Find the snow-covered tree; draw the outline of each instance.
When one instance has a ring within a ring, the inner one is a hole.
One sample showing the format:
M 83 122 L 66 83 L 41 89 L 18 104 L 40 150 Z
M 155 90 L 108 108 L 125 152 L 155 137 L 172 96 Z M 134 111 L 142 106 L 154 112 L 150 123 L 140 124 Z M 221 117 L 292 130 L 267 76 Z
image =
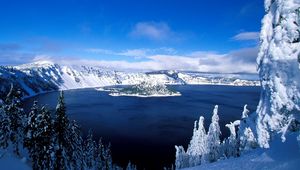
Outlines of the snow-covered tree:
M 22 94 L 20 90 L 15 90 L 13 85 L 12 84 L 9 92 L 4 103 L 5 103 L 4 106 L 6 107 L 3 108 L 7 115 L 10 121 L 10 141 L 12 142 L 13 146 L 14 154 L 15 152 L 18 156 L 20 154 L 19 151 L 19 146 L 22 141 L 23 137 L 23 130 L 23 125 L 25 121 L 25 115 L 24 111 L 22 107 L 21 98 L 22 100 Z
M 300 8 L 300 1 L 296 0 L 265 0 L 265 8 L 266 14 L 263 19 L 263 24 L 260 37 L 261 41 L 260 49 L 257 60 L 262 87 L 261 98 L 256 112 L 257 114 L 257 128 L 258 142 L 261 147 L 268 148 L 269 146 L 269 141 L 274 134 L 272 133 L 283 132 L 282 130 L 290 121 L 299 121 L 300 99 L 300 71 L 299 67 L 300 57 Z
M 32 168 L 35 169 L 39 169 L 38 164 L 38 156 L 39 158 L 37 146 L 38 140 L 37 138 L 38 126 L 37 118 L 40 113 L 39 114 L 39 109 L 37 103 L 37 101 L 34 101 L 33 105 L 30 112 L 28 116 L 28 120 L 26 125 L 25 126 L 25 130 L 24 147 L 27 148 L 28 152 L 32 162 Z
M 68 129 L 68 135 L 67 137 L 68 145 L 66 149 L 67 159 L 69 169 L 84 169 L 85 163 L 84 164 L 84 159 L 83 140 L 81 134 L 81 130 L 75 120 L 74 120 L 70 122 Z
M 28 119 L 27 125 L 25 125 L 25 130 L 24 147 L 27 148 L 30 157 L 32 162 L 32 168 L 35 169 L 50 169 L 52 166 L 52 161 L 51 154 L 53 154 L 53 132 L 51 118 L 51 114 L 44 106 L 40 111 L 38 106 L 36 101 L 35 101 L 29 114 Z
M 195 121 L 194 126 L 193 135 L 188 148 L 187 150 L 187 154 L 189 158 L 189 165 L 192 166 L 200 165 L 201 163 L 201 159 L 203 159 L 202 155 L 207 154 L 207 136 L 206 131 L 204 125 L 204 117 L 202 116 L 200 116 L 197 128 L 197 121 Z
M 5 149 L 8 147 L 10 138 L 10 120 L 6 112 L 4 111 L 2 103 L 1 104 L 2 106 L 0 108 L 0 148 Z
M 84 144 L 84 151 L 85 155 L 84 158 L 86 166 L 89 169 L 91 169 L 95 167 L 96 163 L 95 161 L 97 157 L 96 148 L 96 143 L 93 139 L 93 135 L 91 131 L 89 131 L 87 138 Z
M 248 118 L 249 109 L 248 111 L 247 107 L 247 103 L 245 106 L 244 104 L 244 108 L 242 114 L 242 119 L 244 119 Z
M 111 145 L 110 142 L 106 148 L 105 148 L 103 153 L 105 162 L 105 169 L 113 169 L 114 167 L 112 161 L 111 149 Z
M 55 134 L 54 138 L 55 142 L 55 153 L 54 168 L 57 169 L 66 169 L 67 160 L 66 155 L 66 147 L 67 149 L 69 143 L 68 142 L 67 138 L 68 132 L 69 122 L 68 118 L 66 114 L 66 107 L 65 107 L 63 91 L 61 91 L 60 94 L 56 108 L 55 118 L 54 123 L 54 128 Z
M 220 137 L 221 133 L 219 123 L 218 109 L 218 105 L 216 105 L 213 111 L 213 114 L 207 137 L 207 145 L 208 153 L 206 156 L 205 160 L 211 162 L 217 161 L 220 157 L 221 156 L 220 149 Z
M 241 121 L 237 120 L 232 123 L 231 121 L 230 124 L 226 124 L 225 126 L 230 129 L 230 135 L 226 140 L 225 138 L 224 152 L 226 153 L 224 153 L 226 157 L 231 157 L 231 156 L 235 157 L 238 156 L 239 149 L 237 137 L 236 132 L 236 128 L 234 128 L 240 124 L 240 122 Z
M 96 155 L 97 153 L 96 160 L 96 169 L 104 169 L 105 165 L 105 156 L 104 158 L 105 147 L 102 142 L 101 138 L 100 138 L 98 143 L 97 150 Z
M 177 169 L 186 168 L 184 167 L 189 167 L 189 161 L 188 156 L 185 151 L 183 147 L 184 146 L 176 146 L 175 144 L 176 153 L 175 168 Z
M 36 153 L 36 157 L 37 159 L 35 163 L 37 163 L 38 167 L 38 169 L 51 169 L 52 165 L 52 160 L 51 155 L 54 154 L 53 145 L 53 132 L 51 118 L 50 112 L 44 107 L 43 106 L 40 112 L 37 116 L 36 119 L 37 131 L 32 134 L 34 134 L 36 139 L 35 144 L 34 152 Z
M 238 136 L 239 154 L 246 152 L 257 147 L 257 140 L 253 131 L 253 128 L 255 131 L 256 127 L 255 129 L 256 124 L 255 123 L 255 119 L 251 116 L 248 115 L 249 111 L 247 108 L 247 105 L 245 105 L 242 114 L 242 118 L 240 121 L 239 129 L 238 132 Z
M 137 170 L 137 167 L 129 161 L 128 166 L 127 164 L 126 170 Z

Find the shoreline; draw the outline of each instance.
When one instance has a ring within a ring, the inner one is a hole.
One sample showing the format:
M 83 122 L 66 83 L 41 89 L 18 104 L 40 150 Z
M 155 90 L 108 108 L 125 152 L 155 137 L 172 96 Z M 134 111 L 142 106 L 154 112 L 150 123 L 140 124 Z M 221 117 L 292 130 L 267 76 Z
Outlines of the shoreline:
M 117 93 L 109 93 L 108 95 L 115 97 L 125 96 L 128 97 L 139 97 L 143 98 L 154 97 L 177 97 L 182 95 L 179 93 L 163 95 L 158 94 L 150 95 L 145 95 L 133 94 Z
M 97 91 L 102 92 L 100 91 L 111 92 L 108 90 L 103 90 L 103 87 L 120 86 L 129 86 L 131 85 L 127 85 L 123 84 L 125 85 L 109 85 L 105 86 L 91 87 L 82 87 L 78 88 L 62 89 L 46 91 L 39 92 L 34 94 L 22 97 L 23 100 L 26 99 L 42 94 L 44 94 L 52 92 L 66 91 L 71 90 L 90 89 L 95 89 Z M 171 85 L 172 86 L 183 86 L 187 85 L 192 86 L 211 86 L 209 85 L 216 86 L 227 86 L 244 87 L 260 87 L 260 85 L 242 85 L 224 84 L 166 84 L 167 86 Z

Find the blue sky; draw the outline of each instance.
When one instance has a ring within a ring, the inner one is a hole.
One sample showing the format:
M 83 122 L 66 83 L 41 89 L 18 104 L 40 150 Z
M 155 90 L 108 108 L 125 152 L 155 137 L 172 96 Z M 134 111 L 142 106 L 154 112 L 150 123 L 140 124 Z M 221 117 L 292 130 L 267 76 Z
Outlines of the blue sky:
M 255 72 L 255 60 L 257 49 L 259 32 L 264 11 L 262 0 L 150 0 L 141 0 L 137 1 L 129 0 L 109 0 L 105 1 L 99 0 L 60 0 L 26 1 L 0 0 L 0 65 L 13 65 L 46 59 L 64 63 L 84 63 L 123 69 L 180 69 L 215 72 L 232 72 L 236 70 L 240 72 Z M 238 65 L 245 68 L 232 69 L 230 65 Z M 227 65 L 222 67 L 222 63 Z

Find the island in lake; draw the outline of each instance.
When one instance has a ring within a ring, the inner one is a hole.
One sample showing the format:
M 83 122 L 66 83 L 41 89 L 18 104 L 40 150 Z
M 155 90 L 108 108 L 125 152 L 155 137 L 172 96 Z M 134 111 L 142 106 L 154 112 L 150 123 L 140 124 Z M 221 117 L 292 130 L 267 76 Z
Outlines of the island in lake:
M 108 91 L 110 92 L 109 95 L 114 96 L 126 96 L 145 97 L 164 97 L 177 96 L 181 96 L 180 92 L 178 92 L 170 88 L 164 84 L 157 83 L 157 82 L 144 81 L 140 83 L 135 85 L 123 87 L 117 87 L 119 88 L 113 87 L 107 87 L 99 88 L 96 90 L 103 91 Z

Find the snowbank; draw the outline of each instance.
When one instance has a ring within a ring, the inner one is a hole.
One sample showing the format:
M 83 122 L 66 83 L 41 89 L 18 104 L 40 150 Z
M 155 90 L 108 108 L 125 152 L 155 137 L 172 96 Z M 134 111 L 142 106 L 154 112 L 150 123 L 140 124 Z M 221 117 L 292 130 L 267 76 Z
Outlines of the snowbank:
M 270 144 L 271 147 L 268 149 L 262 149 L 262 148 L 254 150 L 249 153 L 237 158 L 231 158 L 223 160 L 213 163 L 209 163 L 194 167 L 188 168 L 183 169 L 186 170 L 214 170 L 212 169 L 219 170 L 264 170 L 262 169 L 269 170 L 299 170 L 300 164 L 300 149 L 296 139 L 297 134 L 288 134 L 286 142 L 282 143 L 280 136 L 277 136 Z

